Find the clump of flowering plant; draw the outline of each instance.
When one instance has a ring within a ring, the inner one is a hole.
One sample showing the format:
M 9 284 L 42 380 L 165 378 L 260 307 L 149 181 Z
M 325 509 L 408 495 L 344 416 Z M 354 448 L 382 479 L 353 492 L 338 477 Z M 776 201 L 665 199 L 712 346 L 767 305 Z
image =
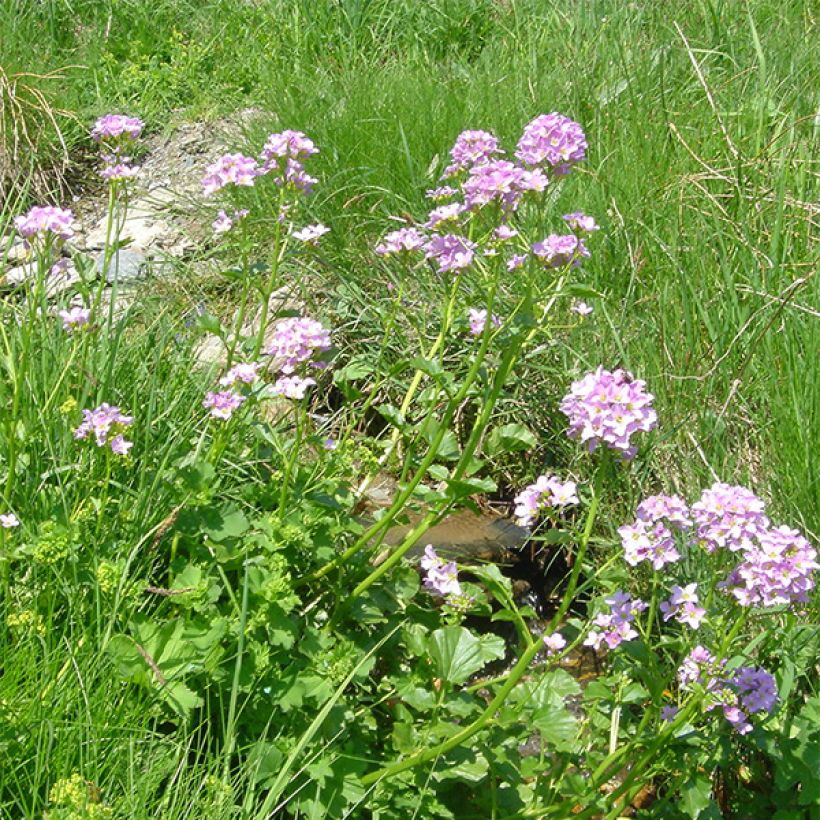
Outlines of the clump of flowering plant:
M 83 421 L 74 431 L 74 439 L 81 440 L 93 437 L 97 447 L 107 447 L 116 455 L 127 455 L 133 443 L 126 440 L 123 435 L 124 430 L 133 424 L 133 417 L 123 414 L 118 407 L 104 403 L 92 410 L 86 409 L 82 411 Z

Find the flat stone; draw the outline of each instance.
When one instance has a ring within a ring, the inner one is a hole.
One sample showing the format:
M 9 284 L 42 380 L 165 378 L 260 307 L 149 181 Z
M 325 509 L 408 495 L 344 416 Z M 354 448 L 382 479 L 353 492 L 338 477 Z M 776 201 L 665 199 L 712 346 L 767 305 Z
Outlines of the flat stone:
M 144 276 L 146 260 L 145 255 L 139 251 L 123 248 L 113 254 L 108 262 L 108 269 L 104 271 L 105 253 L 99 253 L 96 258 L 96 269 L 100 274 L 104 273 L 107 283 L 134 281 Z

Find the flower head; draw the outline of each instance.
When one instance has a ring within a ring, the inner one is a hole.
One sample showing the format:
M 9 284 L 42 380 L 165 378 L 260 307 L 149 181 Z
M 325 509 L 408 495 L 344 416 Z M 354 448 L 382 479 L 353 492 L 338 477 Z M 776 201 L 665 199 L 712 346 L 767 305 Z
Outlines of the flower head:
M 578 123 L 557 113 L 539 115 L 525 127 L 517 146 L 516 157 L 527 165 L 533 166 L 546 165 L 557 175 L 567 174 L 573 165 L 585 158 L 587 143 L 583 130 Z
M 504 212 L 508 213 L 516 210 L 523 195 L 529 191 L 540 192 L 546 188 L 549 181 L 540 169 L 528 170 L 514 163 L 504 160 L 492 160 L 470 167 L 468 178 L 463 185 L 466 207 L 472 210 L 483 206 L 495 201 L 500 204 Z
M 123 138 L 134 140 L 139 138 L 145 123 L 138 118 L 119 114 L 108 114 L 97 120 L 91 131 L 91 137 L 97 142 L 105 142 L 119 140 Z
M 633 626 L 634 619 L 637 614 L 646 609 L 647 605 L 639 599 L 632 599 L 630 595 L 621 591 L 617 591 L 604 601 L 609 606 L 609 612 L 600 612 L 593 620 L 593 624 L 596 628 L 589 631 L 583 645 L 591 646 L 597 652 L 604 644 L 610 649 L 615 649 L 623 642 L 632 640 L 638 637 L 638 633 Z
M 293 237 L 298 240 L 313 245 L 317 245 L 320 238 L 331 230 L 322 224 L 314 224 L 307 226 L 300 230 L 292 232 Z
M 561 235 L 551 234 L 543 240 L 532 245 L 532 252 L 537 257 L 549 268 L 559 268 L 569 265 L 578 266 L 581 257 L 589 257 L 590 254 L 582 239 L 574 234 Z
M 208 410 L 211 417 L 218 419 L 228 421 L 232 416 L 233 412 L 241 406 L 247 398 L 245 396 L 229 390 L 224 391 L 209 391 L 203 401 L 203 407 Z
M 294 400 L 300 400 L 304 398 L 308 387 L 315 385 L 316 381 L 310 377 L 304 378 L 296 375 L 290 376 L 280 376 L 276 381 L 273 387 L 273 393 Z
M 260 158 L 261 166 L 261 173 L 273 175 L 277 184 L 308 194 L 317 180 L 305 172 L 303 160 L 319 152 L 313 141 L 302 132 L 289 130 L 278 133 L 274 133 L 269 136 L 262 150 Z
M 5 514 L 0 514 L 0 526 L 4 529 L 12 529 L 20 526 L 20 521 L 14 513 L 9 513 Z
M 519 525 L 529 527 L 535 520 L 540 512 L 547 507 L 555 507 L 559 508 L 579 503 L 576 483 L 571 481 L 561 482 L 557 477 L 550 475 L 540 475 L 535 483 L 528 486 L 514 498 L 515 508 L 514 514 Z
M 457 566 L 454 562 L 446 562 L 437 555 L 432 545 L 428 544 L 425 548 L 420 564 L 425 573 L 423 584 L 429 590 L 443 596 L 459 596 L 462 592 L 457 576 L 458 571 Z
M 487 320 L 487 309 L 481 309 L 469 308 L 468 314 L 469 318 L 470 333 L 475 336 L 479 336 L 483 334 Z M 501 320 L 495 315 L 491 315 L 491 325 L 497 328 L 501 326 Z
M 59 241 L 71 239 L 74 235 L 72 224 L 74 220 L 74 216 L 71 210 L 52 206 L 33 206 L 27 214 L 15 217 L 14 222 L 15 229 L 26 241 L 27 246 L 31 246 L 35 240 L 40 239 L 44 241 L 51 239 Z
M 585 302 L 580 300 L 573 301 L 573 303 L 570 310 L 580 316 L 585 317 L 593 313 L 593 308 Z
M 549 635 L 545 635 L 542 640 L 546 648 L 547 655 L 550 656 L 557 654 L 563 650 L 566 646 L 566 640 L 560 632 L 554 632 Z
M 204 195 L 210 196 L 224 187 L 230 184 L 247 187 L 253 186 L 255 180 L 262 172 L 255 160 L 240 153 L 235 153 L 224 155 L 207 167 L 205 175 L 202 180 Z
M 133 423 L 133 417 L 124 415 L 118 407 L 104 403 L 93 410 L 86 409 L 82 411 L 83 421 L 74 431 L 74 439 L 83 440 L 93 435 L 97 447 L 109 446 L 116 455 L 125 455 L 132 444 L 124 440 L 121 434 L 125 428 L 130 427 Z
M 216 218 L 212 224 L 212 228 L 215 234 L 219 235 L 227 232 L 233 228 L 235 224 L 248 215 L 249 211 L 246 209 L 240 209 L 235 211 L 229 216 L 225 210 L 219 210 Z
M 598 230 L 600 227 L 592 216 L 587 215 L 580 211 L 576 211 L 562 217 L 573 232 L 577 234 L 588 234 Z
M 476 245 L 465 237 L 452 234 L 436 235 L 424 245 L 426 253 L 426 258 L 435 260 L 441 273 L 452 271 L 458 272 L 469 266 L 473 261 Z
M 219 381 L 220 386 L 227 387 L 231 387 L 239 383 L 248 384 L 254 383 L 258 378 L 258 371 L 261 366 L 261 362 L 251 362 L 249 363 L 239 363 L 230 368 L 224 376 Z
M 675 618 L 681 623 L 688 625 L 693 629 L 697 629 L 706 614 L 706 610 L 698 606 L 697 583 L 691 583 L 684 587 L 676 586 L 672 587 L 670 599 L 659 606 L 665 621 Z
M 88 325 L 91 313 L 90 309 L 75 306 L 67 310 L 60 310 L 57 315 L 62 319 L 63 325 L 63 329 L 69 332 L 72 332 Z
M 442 178 L 450 177 L 459 171 L 464 170 L 488 160 L 493 156 L 504 152 L 499 148 L 498 139 L 492 133 L 480 130 L 465 130 L 457 138 L 450 152 L 452 162 L 444 171 Z
M 561 402 L 561 410 L 569 420 L 568 436 L 583 442 L 591 452 L 601 443 L 616 451 L 625 459 L 631 459 L 637 451 L 630 438 L 637 432 L 648 432 L 657 425 L 657 415 L 652 407 L 653 395 L 645 390 L 645 382 L 634 378 L 631 373 L 621 369 L 610 371 L 599 368 L 571 385 L 571 389 Z
M 314 359 L 317 354 L 331 349 L 330 332 L 317 321 L 307 317 L 291 317 L 282 320 L 277 324 L 270 346 L 265 353 L 275 359 L 280 370 L 287 375 L 292 374 L 298 365 L 307 363 Z
M 424 235 L 414 228 L 410 227 L 399 229 L 389 233 L 384 236 L 382 242 L 375 247 L 375 253 L 381 256 L 385 256 L 405 252 L 410 252 L 422 249 L 427 240 Z
M 692 517 L 694 521 L 697 541 L 710 553 L 719 548 L 727 548 L 733 552 L 751 547 L 754 538 L 768 531 L 769 523 L 764 511 L 765 506 L 763 501 L 746 488 L 717 482 L 703 492 L 699 501 L 692 505 Z

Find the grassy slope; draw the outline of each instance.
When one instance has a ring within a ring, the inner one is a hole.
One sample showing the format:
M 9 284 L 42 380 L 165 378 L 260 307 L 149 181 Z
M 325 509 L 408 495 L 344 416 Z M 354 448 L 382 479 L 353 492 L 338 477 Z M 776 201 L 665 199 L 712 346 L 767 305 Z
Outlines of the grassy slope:
M 541 111 L 560 110 L 585 124 L 591 147 L 589 161 L 561 195 L 560 205 L 590 211 L 605 224 L 587 271 L 591 282 L 604 293 L 591 327 L 575 332 L 556 357 L 570 371 L 599 363 L 625 362 L 657 392 L 665 428 L 652 481 L 691 491 L 716 475 L 753 486 L 772 499 L 780 518 L 818 532 L 816 353 L 819 341 L 817 280 L 795 286 L 816 268 L 816 148 L 817 68 L 812 62 L 810 2 L 690 3 L 546 2 L 321 2 L 73 2 L 20 3 L 0 0 L 0 36 L 6 73 L 83 65 L 65 72 L 65 80 L 41 81 L 61 107 L 77 111 L 80 122 L 113 108 L 143 114 L 154 128 L 162 128 L 171 109 L 184 108 L 177 116 L 204 116 L 250 104 L 275 112 L 282 126 L 307 130 L 320 146 L 323 183 L 314 204 L 316 215 L 346 237 L 345 225 L 366 223 L 375 238 L 399 210 L 421 214 L 428 164 L 465 127 L 488 127 L 513 142 L 526 119 Z M 26 765 L 3 773 L 7 790 L 28 796 L 79 766 L 126 796 L 136 816 L 184 816 L 202 779 L 183 765 L 191 750 L 183 737 L 152 738 L 151 715 L 138 712 L 133 690 L 119 687 L 77 623 L 70 664 L 62 652 L 20 660 L 3 680 L 6 691 L 37 686 L 44 694 L 16 724 L 38 727 L 36 737 L 25 739 Z M 365 291 L 374 273 L 368 249 L 339 239 L 333 247 L 333 270 Z M 176 789 L 165 784 L 166 805 L 144 807 L 163 777 L 180 771 Z M 541 379 L 535 404 L 554 401 L 565 385 Z M 82 139 L 80 125 L 64 119 L 68 143 Z M 18 815 L 28 804 L 0 809 Z

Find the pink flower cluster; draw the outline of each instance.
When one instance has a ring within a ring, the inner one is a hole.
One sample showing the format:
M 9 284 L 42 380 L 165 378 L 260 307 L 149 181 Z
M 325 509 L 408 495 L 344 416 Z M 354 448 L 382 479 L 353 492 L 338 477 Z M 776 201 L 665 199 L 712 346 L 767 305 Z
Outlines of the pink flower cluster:
M 645 560 L 651 563 L 654 570 L 659 570 L 667 564 L 677 562 L 680 558 L 673 532 L 683 530 L 691 524 L 686 503 L 677 496 L 655 495 L 647 498 L 637 508 L 637 519 L 633 524 L 621 526 L 618 530 L 624 550 L 624 560 L 633 567 Z
M 256 178 L 264 172 L 258 166 L 255 160 L 240 153 L 230 153 L 224 155 L 208 166 L 202 181 L 204 196 L 210 196 L 230 184 L 247 187 L 253 186 Z
M 475 336 L 480 336 L 484 332 L 487 320 L 487 309 L 481 309 L 469 308 L 468 317 L 470 329 L 470 333 Z M 491 325 L 497 328 L 501 326 L 501 320 L 494 313 L 491 317 Z
M 589 257 L 590 254 L 584 243 L 583 239 L 574 234 L 559 235 L 551 234 L 543 240 L 532 245 L 532 252 L 537 257 L 549 268 L 560 268 L 570 265 L 577 266 L 580 262 L 581 257 Z
M 443 596 L 459 596 L 463 593 L 457 577 L 458 569 L 455 562 L 446 562 L 437 555 L 432 545 L 428 544 L 425 549 L 419 565 L 426 572 L 422 583 L 426 589 Z
M 144 124 L 139 118 L 118 114 L 108 114 L 98 119 L 90 132 L 92 138 L 103 147 L 102 157 L 104 165 L 99 174 L 108 181 L 128 180 L 136 176 L 139 169 L 131 164 L 131 157 L 126 154 L 141 134 Z
M 203 401 L 203 407 L 208 410 L 211 417 L 219 420 L 228 421 L 236 410 L 245 402 L 247 397 L 232 390 L 226 390 L 222 391 L 209 391 Z
M 317 321 L 307 317 L 292 317 L 279 321 L 266 354 L 274 359 L 274 364 L 281 374 L 274 387 L 274 392 L 287 398 L 302 399 L 308 386 L 315 385 L 315 380 L 296 373 L 297 369 L 305 367 L 314 368 L 323 368 L 323 363 L 317 359 L 320 354 L 325 352 L 331 348 L 330 332 Z
M 579 503 L 576 483 L 572 481 L 562 482 L 556 477 L 551 475 L 540 475 L 534 484 L 529 485 L 514 498 L 515 508 L 514 514 L 518 525 L 527 527 L 531 526 L 541 511 L 548 507 L 562 508 L 566 506 Z
M 458 272 L 468 267 L 472 262 L 475 256 L 476 244 L 465 237 L 452 234 L 439 235 L 435 236 L 426 243 L 424 247 L 427 259 L 434 259 L 440 273 L 444 273 L 453 271 Z
M 548 657 L 560 653 L 566 646 L 566 640 L 560 632 L 555 632 L 544 636 L 542 639 L 546 649 L 546 653 Z
M 753 539 L 769 530 L 769 521 L 764 512 L 764 502 L 746 488 L 717 482 L 703 492 L 700 499 L 692 506 L 692 515 L 697 539 L 708 552 L 713 552 L 719 548 L 727 548 L 733 552 L 752 547 Z
M 422 249 L 426 241 L 426 237 L 415 228 L 410 227 L 396 230 L 385 235 L 381 243 L 375 247 L 375 253 L 382 256 L 386 256 L 399 253 L 416 251 Z
M 274 133 L 269 136 L 261 152 L 260 159 L 263 173 L 272 175 L 279 186 L 288 186 L 303 193 L 309 193 L 317 180 L 305 172 L 303 160 L 319 152 L 313 141 L 302 132 L 289 130 L 278 133 Z
M 660 604 L 660 608 L 665 622 L 673 618 L 686 625 L 694 629 L 698 629 L 706 614 L 706 610 L 698 605 L 697 583 L 690 583 L 684 587 L 676 586 L 672 587 L 670 599 Z
M 331 230 L 324 225 L 320 224 L 309 225 L 302 229 L 293 232 L 293 237 L 298 240 L 314 246 L 318 244 L 319 239 Z
M 571 230 L 577 234 L 588 234 L 598 230 L 600 226 L 598 226 L 595 220 L 592 216 L 587 215 L 580 211 L 576 211 L 562 217 L 566 222 Z
M 122 431 L 133 424 L 133 417 L 122 414 L 119 407 L 104 403 L 93 410 L 83 409 L 83 422 L 74 430 L 74 439 L 83 440 L 93 435 L 97 446 L 102 447 L 108 445 L 113 453 L 117 455 L 126 455 L 132 446 L 132 442 L 126 441 L 123 436 Z
M 609 612 L 598 613 L 593 620 L 593 624 L 598 628 L 590 630 L 583 644 L 592 647 L 596 652 L 605 644 L 610 649 L 615 649 L 623 642 L 632 640 L 639 636 L 633 625 L 635 616 L 647 608 L 647 604 L 639 599 L 633 599 L 629 594 L 619 591 L 604 600 L 610 608 Z
M 490 132 L 479 130 L 465 130 L 458 136 L 450 152 L 452 162 L 444 171 L 442 178 L 447 178 L 454 175 L 460 171 L 469 169 L 473 166 L 487 161 L 495 155 L 504 154 L 499 146 L 498 139 Z
M 465 198 L 465 207 L 471 211 L 494 202 L 499 203 L 506 214 L 516 210 L 524 194 L 528 192 L 542 192 L 547 187 L 549 180 L 540 169 L 528 170 L 512 162 L 504 160 L 494 160 L 477 164 L 470 168 L 468 177 L 462 186 Z
M 645 382 L 634 378 L 630 372 L 620 369 L 611 372 L 600 367 L 572 384 L 570 392 L 561 402 L 560 408 L 569 420 L 568 435 L 586 444 L 591 453 L 601 443 L 616 451 L 626 460 L 633 458 L 637 448 L 631 443 L 631 437 L 637 432 L 648 432 L 657 425 L 657 415 L 652 406 L 653 395 L 647 392 Z
M 517 146 L 516 157 L 527 165 L 532 166 L 547 165 L 554 175 L 561 175 L 568 173 L 574 164 L 584 159 L 586 155 L 587 143 L 583 130 L 578 123 L 556 112 L 538 116 L 526 126 Z
M 0 514 L 0 526 L 4 529 L 12 529 L 20 526 L 20 521 L 14 513 L 8 513 L 4 514 Z
M 26 214 L 15 217 L 14 222 L 15 229 L 26 241 L 26 246 L 31 247 L 38 238 L 46 243 L 50 238 L 59 242 L 70 239 L 74 236 L 73 224 L 74 216 L 71 210 L 52 206 L 34 206 Z
M 727 589 L 741 605 L 765 607 L 809 602 L 809 593 L 814 587 L 814 574 L 820 567 L 816 559 L 817 555 L 806 538 L 796 530 L 785 526 L 780 526 L 768 530 L 756 536 L 754 542 L 744 550 L 743 560 L 720 586 Z

